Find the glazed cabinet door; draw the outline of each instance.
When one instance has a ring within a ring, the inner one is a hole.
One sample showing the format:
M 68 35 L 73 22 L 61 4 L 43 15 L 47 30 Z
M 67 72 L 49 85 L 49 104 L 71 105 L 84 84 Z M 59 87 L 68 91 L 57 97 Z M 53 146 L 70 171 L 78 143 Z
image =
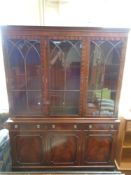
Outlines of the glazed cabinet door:
M 99 167 L 100 166 L 113 166 L 114 162 L 114 156 L 115 146 L 116 132 L 97 131 L 91 131 L 93 132 L 85 132 L 84 142 L 83 157 L 83 164 L 88 166 L 95 165 Z
M 32 167 L 32 168 L 36 166 L 45 165 L 46 160 L 45 148 L 45 136 L 43 133 L 39 132 L 31 133 L 33 132 L 26 132 L 22 131 L 24 132 L 12 132 L 10 133 L 11 137 L 11 145 L 12 161 L 13 169 L 18 168 L 18 167 L 21 168 L 24 166 L 26 168 Z
M 79 132 L 61 131 L 53 131 L 55 132 L 50 132 L 48 135 L 48 145 L 47 145 L 49 165 L 58 166 L 72 166 L 79 165 L 80 163 L 80 152 L 81 138 Z
M 82 57 L 83 43 L 80 37 L 67 37 L 63 38 L 59 37 L 54 37 L 56 38 L 49 38 L 48 41 L 48 80 L 47 78 L 48 84 L 48 99 L 49 103 L 48 108 L 48 113 L 50 116 L 75 115 L 79 115 L 81 111 L 81 104 L 82 98 L 81 94 L 82 84 L 81 75 L 82 77 L 82 70 L 81 68 L 83 63 L 82 62 Z
M 26 36 L 22 35 L 18 36 L 13 36 L 13 34 L 10 38 L 10 36 L 4 39 L 4 44 L 3 42 L 4 50 L 4 59 L 6 68 L 7 80 L 7 84 L 9 99 L 10 108 L 10 112 L 14 115 L 40 115 L 42 114 L 44 110 L 43 105 L 43 94 L 42 90 L 43 84 L 42 85 L 43 72 L 42 68 L 43 70 L 42 52 L 44 52 L 44 49 L 42 49 L 43 45 L 41 45 L 41 41 L 40 37 L 33 36 L 31 37 Z
M 125 41 L 120 38 L 101 37 L 95 38 L 97 37 L 93 37 L 89 39 L 89 63 L 86 63 L 89 65 L 88 70 L 87 82 L 86 87 L 87 85 L 85 94 L 87 94 L 85 105 L 85 109 L 87 117 L 88 116 L 92 116 L 96 117 L 101 116 L 106 117 L 117 116 L 118 110 L 118 104 L 120 92 L 122 75 L 123 65 L 124 61 L 123 54 L 125 51 L 123 47 Z

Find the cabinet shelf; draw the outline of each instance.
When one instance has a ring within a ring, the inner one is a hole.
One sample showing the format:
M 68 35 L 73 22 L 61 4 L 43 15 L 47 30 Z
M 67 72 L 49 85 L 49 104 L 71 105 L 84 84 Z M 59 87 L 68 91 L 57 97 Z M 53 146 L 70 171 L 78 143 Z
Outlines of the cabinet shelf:
M 131 163 L 131 158 L 127 157 L 129 158 L 125 157 L 123 158 L 122 158 L 121 162 L 127 163 Z
M 121 147 L 124 149 L 131 149 L 131 144 L 127 145 L 129 144 L 125 144 Z
M 131 120 L 128 120 L 124 118 L 122 118 L 121 121 L 119 133 L 118 138 L 118 143 L 117 147 L 118 147 L 117 149 L 118 153 L 117 151 L 116 163 L 121 170 L 127 169 L 131 170 L 131 132 L 129 132 L 130 128 Z
M 116 168 L 117 166 L 118 170 L 131 170 L 131 162 L 127 162 L 121 161 L 122 162 L 118 165 L 117 161 L 116 163 L 115 161 L 116 164 Z

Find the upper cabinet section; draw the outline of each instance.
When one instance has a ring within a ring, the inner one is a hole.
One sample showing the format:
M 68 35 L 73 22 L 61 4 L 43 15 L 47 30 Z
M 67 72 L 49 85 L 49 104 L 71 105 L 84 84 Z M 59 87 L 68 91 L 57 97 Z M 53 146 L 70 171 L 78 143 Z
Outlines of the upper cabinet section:
M 68 117 L 113 118 L 117 117 L 123 70 L 124 64 L 128 31 L 127 29 L 104 29 L 100 28 L 54 27 L 39 27 L 9 26 L 2 28 L 2 34 L 4 58 L 8 92 L 10 111 L 12 115 L 19 116 L 23 116 L 28 117 L 32 116 L 53 117 Z

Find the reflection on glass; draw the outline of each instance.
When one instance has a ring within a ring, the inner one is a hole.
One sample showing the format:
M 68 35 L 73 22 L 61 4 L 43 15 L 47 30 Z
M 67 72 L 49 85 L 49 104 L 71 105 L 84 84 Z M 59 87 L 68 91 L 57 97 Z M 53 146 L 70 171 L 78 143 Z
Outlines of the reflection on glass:
M 49 111 L 52 116 L 54 110 L 54 114 L 66 114 L 64 113 L 71 114 L 78 114 L 79 108 L 78 103 L 79 99 L 80 85 L 80 68 L 81 54 L 81 50 L 82 46 L 81 41 L 75 40 L 50 40 L 49 45 L 49 96 L 50 104 L 52 104 Z M 77 96 L 74 98 L 70 100 L 68 100 L 68 90 L 70 94 L 70 95 L 75 93 L 76 91 Z M 76 105 L 74 101 L 76 101 Z
M 10 39 L 11 40 L 7 40 L 6 44 L 7 50 L 8 61 L 10 68 L 10 74 L 11 90 L 15 96 L 14 97 L 14 111 L 17 113 L 27 113 L 24 111 L 32 112 L 32 110 L 30 107 L 30 94 L 33 89 L 35 96 L 37 96 L 37 92 L 39 91 L 40 93 L 41 89 L 41 81 L 40 76 L 41 78 L 40 61 L 40 43 L 38 40 Z M 36 108 L 33 108 L 38 112 L 37 104 L 36 103 Z
M 103 41 L 97 40 L 99 41 L 92 41 L 91 44 L 89 73 L 88 90 L 88 97 L 87 114 L 100 115 L 112 115 L 116 113 L 116 98 L 117 88 L 119 69 L 120 65 L 121 49 L 122 44 L 121 41 Z

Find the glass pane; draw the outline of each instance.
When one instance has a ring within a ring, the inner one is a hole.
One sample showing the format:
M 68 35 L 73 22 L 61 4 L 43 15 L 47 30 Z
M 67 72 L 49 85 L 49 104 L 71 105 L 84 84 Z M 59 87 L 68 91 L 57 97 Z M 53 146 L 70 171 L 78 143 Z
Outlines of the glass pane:
M 20 113 L 23 114 L 32 114 L 32 115 L 36 114 L 40 114 L 42 110 L 41 109 L 41 103 L 42 105 L 41 98 L 41 93 L 39 92 L 32 92 L 28 91 L 30 92 L 22 91 L 16 91 L 12 93 L 13 102 L 13 106 L 14 110 L 13 112 L 16 114 Z
M 87 112 L 88 114 L 101 115 L 113 115 L 113 114 L 118 111 L 114 111 L 115 107 L 116 99 L 116 95 L 119 71 L 120 63 L 121 52 L 122 42 L 120 41 L 102 41 L 98 40 L 100 41 L 93 41 L 91 42 L 90 61 L 89 71 L 88 92 L 88 99 Z
M 88 107 L 87 105 L 88 114 L 93 115 L 91 114 L 96 115 L 113 115 L 114 113 L 115 107 L 114 96 L 116 96 L 116 92 L 114 91 L 109 91 L 106 89 L 102 89 L 104 90 L 88 91 Z
M 21 90 L 25 90 L 26 88 L 25 71 L 24 58 L 22 53 L 20 49 L 21 41 L 22 40 L 8 40 L 7 45 L 8 53 L 8 57 L 10 68 L 11 85 L 11 88 L 14 89 Z
M 26 106 L 27 102 L 26 99 L 27 101 L 26 96 L 26 91 L 17 91 L 12 93 L 13 105 L 13 113 L 17 114 L 20 113 L 24 113 L 24 115 L 27 111 L 27 104 Z
M 79 95 L 80 87 L 80 71 L 81 53 L 82 45 L 81 41 L 75 40 L 50 40 L 49 45 L 49 90 L 52 91 L 57 91 L 57 93 L 55 93 L 55 96 L 61 96 L 59 102 L 57 101 L 58 105 L 59 103 L 59 108 L 61 105 L 61 110 L 56 113 L 63 114 L 65 113 L 70 114 L 74 114 L 78 113 L 79 109 L 78 108 Z M 67 91 L 71 91 L 73 95 L 76 91 L 78 95 L 74 97 L 74 99 L 71 99 L 71 98 L 72 94 L 70 97 L 66 97 L 69 95 L 65 92 Z M 50 97 L 50 104 L 54 103 L 54 97 Z M 75 111 L 75 112 L 70 109 L 74 110 L 74 107 L 69 106 L 75 104 L 73 103 L 77 103 L 77 105 L 75 105 Z M 69 110 L 67 108 L 67 104 L 65 108 L 66 101 L 70 101 L 68 106 Z M 68 100 L 69 98 L 72 100 Z
M 36 90 L 40 90 L 41 88 L 41 77 L 40 66 L 38 65 L 27 65 L 27 87 L 30 91 L 30 89 L 33 90 L 31 89 Z
M 15 99 L 16 97 L 13 97 L 15 106 L 14 107 L 15 113 L 19 112 L 22 113 L 26 114 L 26 112 L 29 113 L 33 111 L 35 113 L 39 112 L 41 103 L 41 99 L 38 100 L 38 104 L 40 100 L 40 104 L 38 105 L 36 101 L 37 101 L 35 96 L 42 98 L 40 94 L 41 94 L 41 75 L 40 56 L 40 44 L 39 40 L 16 39 L 11 39 L 6 41 L 8 60 L 10 68 L 10 74 L 11 90 L 15 93 L 12 93 L 16 95 L 19 91 L 22 95 L 24 91 L 24 97 L 21 97 L 21 95 L 17 95 L 18 104 L 16 104 L 16 100 Z M 33 100 L 33 105 L 36 107 L 31 107 L 32 102 Z M 22 103 L 20 108 L 19 103 Z M 18 109 L 15 107 L 18 106 Z M 33 89 L 33 94 L 32 92 Z M 21 99 L 18 98 L 23 98 Z
M 40 113 L 41 111 L 41 110 L 42 104 L 41 106 L 42 103 L 41 98 L 42 100 L 41 95 L 42 94 L 38 91 L 37 93 L 36 91 L 34 92 L 29 91 L 28 94 L 28 101 L 29 111 L 33 113 L 34 115 L 35 112 Z
M 67 112 L 65 113 L 74 114 L 79 114 L 79 99 L 80 95 L 78 90 L 78 92 L 76 91 L 77 92 L 73 91 L 69 91 L 71 92 L 66 92 L 65 95 L 65 108 Z
M 66 88 L 70 90 L 79 90 L 80 88 L 80 62 L 78 63 L 73 63 L 70 65 L 70 69 L 66 71 Z
M 49 112 L 52 116 L 54 114 L 58 115 L 71 114 L 78 114 L 79 112 L 79 92 L 75 92 L 71 91 L 72 92 L 63 91 L 59 92 L 53 91 L 55 92 L 50 92 L 49 94 L 50 98 L 50 102 L 51 102 L 49 107 L 50 109 L 49 108 Z
M 49 111 L 50 115 L 57 114 L 55 115 L 59 114 L 63 114 L 63 106 L 64 96 L 64 92 L 57 92 L 53 91 L 55 92 L 49 92 L 49 102 L 50 100 Z
M 41 81 L 40 77 L 41 79 L 40 64 L 40 46 L 39 42 L 33 41 L 32 41 L 29 43 L 28 50 L 26 57 L 26 62 L 27 78 L 27 88 L 30 89 L 36 90 L 37 88 L 37 90 L 41 89 Z

